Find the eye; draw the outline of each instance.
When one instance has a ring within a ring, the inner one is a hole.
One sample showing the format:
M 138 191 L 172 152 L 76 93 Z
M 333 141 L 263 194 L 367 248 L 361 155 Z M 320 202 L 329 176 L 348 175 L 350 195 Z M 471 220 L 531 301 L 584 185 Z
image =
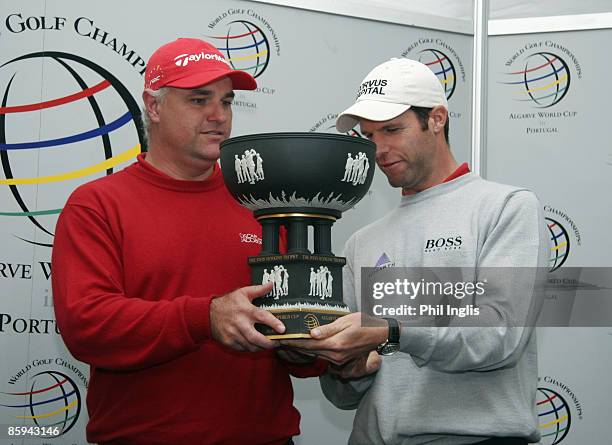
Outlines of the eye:
M 371 140 L 372 136 L 372 133 L 368 133 L 362 132 L 362 135 L 369 140 Z
M 385 133 L 387 133 L 392 134 L 398 131 L 400 129 L 397 127 L 388 127 L 384 129 Z
M 233 100 L 231 99 L 225 99 L 227 100 L 223 100 L 222 102 L 224 106 L 231 107 L 231 106 L 233 102 Z
M 207 101 L 207 99 L 205 98 L 199 98 L 195 97 L 197 98 L 193 98 L 189 100 L 194 104 L 198 105 L 202 105 L 206 103 Z

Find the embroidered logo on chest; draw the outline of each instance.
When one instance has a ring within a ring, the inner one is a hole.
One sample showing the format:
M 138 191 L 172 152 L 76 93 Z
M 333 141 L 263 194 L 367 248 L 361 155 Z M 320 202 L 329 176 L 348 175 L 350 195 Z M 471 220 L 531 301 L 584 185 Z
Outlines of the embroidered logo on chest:
M 262 240 L 258 235 L 249 233 L 239 233 L 241 243 L 252 243 L 261 245 L 262 244 Z
M 396 263 L 392 261 L 384 251 L 377 261 L 374 267 L 378 269 L 383 269 L 389 267 L 394 267 Z

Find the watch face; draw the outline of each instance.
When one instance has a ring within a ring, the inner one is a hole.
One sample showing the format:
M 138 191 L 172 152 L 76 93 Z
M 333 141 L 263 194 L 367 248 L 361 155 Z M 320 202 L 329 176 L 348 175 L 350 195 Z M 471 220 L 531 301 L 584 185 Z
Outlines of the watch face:
M 399 343 L 386 343 L 381 349 L 380 354 L 386 356 L 392 355 L 399 351 L 400 347 Z

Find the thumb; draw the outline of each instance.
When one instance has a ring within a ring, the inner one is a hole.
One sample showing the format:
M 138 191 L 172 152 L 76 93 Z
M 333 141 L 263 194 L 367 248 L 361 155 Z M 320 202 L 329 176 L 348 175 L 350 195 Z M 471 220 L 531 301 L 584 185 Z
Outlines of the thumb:
M 342 331 L 345 327 L 341 317 L 331 323 L 312 329 L 310 332 L 311 337 L 318 340 L 324 339 L 332 336 Z
M 262 309 L 258 309 L 256 313 L 256 320 L 260 323 L 264 324 L 274 329 L 277 333 L 282 334 L 285 332 L 285 325 L 276 317 L 270 312 L 266 310 Z
M 376 372 L 380 367 L 382 363 L 382 357 L 375 351 L 371 351 L 367 358 L 365 369 L 366 374 L 370 374 Z
M 251 301 L 258 297 L 263 296 L 267 294 L 272 290 L 273 284 L 274 283 L 270 282 L 262 285 L 257 285 L 249 286 L 242 288 L 244 292 L 249 299 Z

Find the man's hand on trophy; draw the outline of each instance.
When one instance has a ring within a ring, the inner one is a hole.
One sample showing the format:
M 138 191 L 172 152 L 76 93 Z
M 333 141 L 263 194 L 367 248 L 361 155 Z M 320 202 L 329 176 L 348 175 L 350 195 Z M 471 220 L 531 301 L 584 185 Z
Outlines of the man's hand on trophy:
M 382 357 L 375 351 L 370 351 L 370 352 L 354 359 L 342 366 L 339 366 L 331 364 L 328 369 L 328 372 L 346 380 L 360 378 L 378 371 L 382 362 Z
M 281 340 L 282 345 L 291 347 L 303 352 L 309 351 L 337 365 L 344 365 L 350 361 L 370 352 L 387 339 L 388 335 L 388 326 L 387 321 L 373 317 L 368 318 L 368 327 L 361 327 L 362 313 L 356 312 L 339 318 L 333 322 L 316 328 L 310 331 L 311 339 L 289 340 Z
M 265 324 L 273 328 L 276 332 L 282 333 L 286 330 L 283 323 L 269 312 L 253 305 L 251 300 L 269 293 L 272 289 L 272 282 L 264 285 L 257 285 L 240 288 L 213 300 L 210 305 L 210 315 L 211 331 L 213 339 L 227 346 L 237 350 L 255 352 L 265 349 L 271 349 L 278 346 L 278 342 L 268 339 L 254 328 L 255 323 Z

